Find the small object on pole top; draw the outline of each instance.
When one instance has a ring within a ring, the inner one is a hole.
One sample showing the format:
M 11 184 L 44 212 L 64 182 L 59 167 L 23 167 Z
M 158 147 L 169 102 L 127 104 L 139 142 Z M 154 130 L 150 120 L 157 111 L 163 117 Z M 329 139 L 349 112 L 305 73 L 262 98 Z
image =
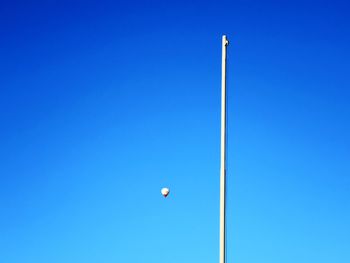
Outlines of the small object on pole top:
M 169 188 L 164 187 L 164 188 L 161 189 L 161 193 L 165 198 L 169 195 L 170 191 Z

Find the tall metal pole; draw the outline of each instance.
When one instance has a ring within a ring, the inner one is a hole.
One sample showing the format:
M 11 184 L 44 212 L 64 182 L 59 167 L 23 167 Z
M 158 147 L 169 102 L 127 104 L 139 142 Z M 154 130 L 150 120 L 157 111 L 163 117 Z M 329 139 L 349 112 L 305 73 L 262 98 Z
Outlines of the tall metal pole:
M 220 263 L 225 263 L 226 261 L 225 253 L 226 249 L 226 213 L 225 215 L 226 201 L 225 199 L 226 195 L 226 135 L 226 50 L 228 45 L 228 41 L 225 34 L 222 37 L 222 67 L 221 90 L 221 150 L 220 175 Z

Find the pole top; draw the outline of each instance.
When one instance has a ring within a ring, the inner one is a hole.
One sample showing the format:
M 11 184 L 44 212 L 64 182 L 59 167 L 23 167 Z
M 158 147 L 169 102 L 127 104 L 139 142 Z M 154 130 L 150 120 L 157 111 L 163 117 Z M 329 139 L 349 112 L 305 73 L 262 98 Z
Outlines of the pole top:
M 224 46 L 228 46 L 229 42 L 226 35 L 223 35 L 222 38 L 222 42 Z

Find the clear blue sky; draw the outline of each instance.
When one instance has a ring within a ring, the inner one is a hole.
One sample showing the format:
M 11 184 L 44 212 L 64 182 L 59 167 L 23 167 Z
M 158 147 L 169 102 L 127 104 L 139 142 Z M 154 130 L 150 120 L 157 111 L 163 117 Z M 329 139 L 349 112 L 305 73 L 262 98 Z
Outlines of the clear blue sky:
M 350 30 L 349 5 L 344 1 L 123 1 L 50 1 L 0 3 L 0 263 L 52 263 L 103 262 L 160 263 L 219 262 L 219 178 L 221 35 L 226 33 L 230 41 L 228 53 L 228 130 L 228 263 L 309 263 L 350 262 Z M 168 185 L 172 190 L 168 199 L 161 198 L 160 188 Z

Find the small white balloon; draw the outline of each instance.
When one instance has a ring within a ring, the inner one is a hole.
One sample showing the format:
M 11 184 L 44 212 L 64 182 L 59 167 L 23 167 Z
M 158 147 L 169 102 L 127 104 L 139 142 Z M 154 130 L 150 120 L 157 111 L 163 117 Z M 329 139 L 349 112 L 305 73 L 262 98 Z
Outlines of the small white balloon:
M 170 192 L 169 188 L 165 188 L 167 187 L 161 189 L 161 194 L 165 197 L 167 197 Z

